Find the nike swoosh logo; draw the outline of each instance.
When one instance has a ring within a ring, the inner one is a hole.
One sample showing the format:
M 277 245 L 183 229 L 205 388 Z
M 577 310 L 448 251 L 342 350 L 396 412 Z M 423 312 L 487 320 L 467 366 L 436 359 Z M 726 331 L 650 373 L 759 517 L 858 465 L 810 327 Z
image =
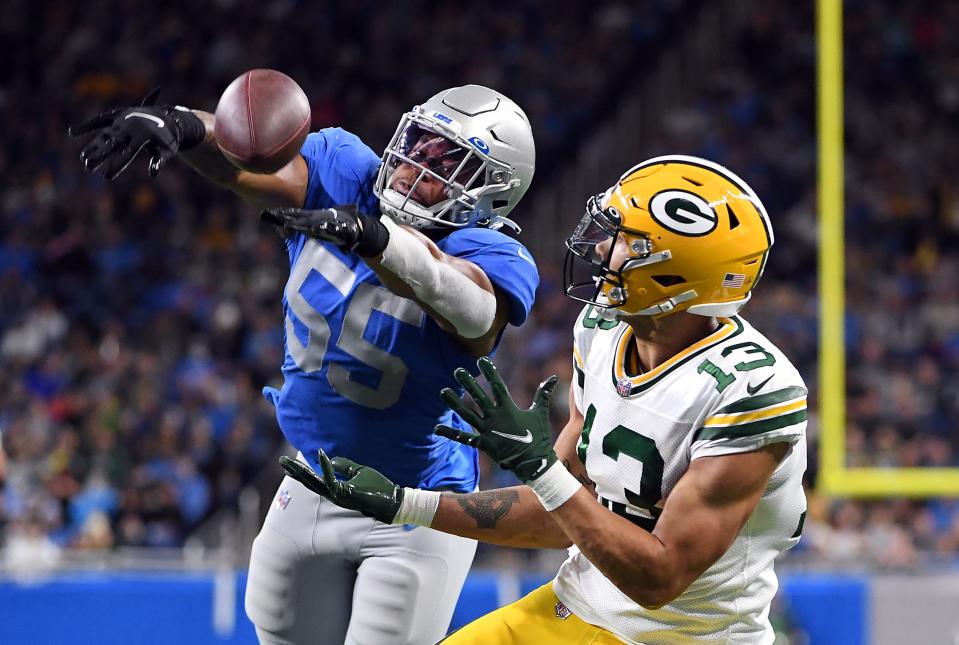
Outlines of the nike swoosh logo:
M 525 435 L 515 435 L 501 432 L 493 430 L 492 433 L 509 439 L 515 441 L 528 444 L 533 442 L 533 437 L 531 431 L 527 429 Z
M 755 394 L 757 392 L 767 383 L 772 379 L 772 375 L 760 383 L 756 386 L 751 386 L 753 385 L 747 383 L 747 392 L 750 396 Z
M 137 117 L 146 119 L 154 122 L 159 128 L 163 128 L 165 124 L 161 119 L 153 115 L 137 112 L 133 112 L 123 117 L 126 119 L 133 117 Z
M 534 266 L 536 266 L 533 258 L 522 248 L 517 248 L 516 250 L 518 255 L 525 260 Z

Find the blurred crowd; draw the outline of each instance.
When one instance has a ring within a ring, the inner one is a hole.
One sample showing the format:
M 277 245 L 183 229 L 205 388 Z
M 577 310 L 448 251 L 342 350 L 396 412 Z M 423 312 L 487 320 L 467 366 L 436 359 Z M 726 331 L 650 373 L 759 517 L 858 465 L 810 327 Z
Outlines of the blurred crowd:
M 5 125 L 0 153 L 0 360 L 0 427 L 7 459 L 0 520 L 9 565 L 24 548 L 54 560 L 59 548 L 106 549 L 116 546 L 179 546 L 213 510 L 235 504 L 241 487 L 272 465 L 281 437 L 260 389 L 280 380 L 283 334 L 280 300 L 288 267 L 283 245 L 275 234 L 258 226 L 254 210 L 180 166 L 149 180 L 142 159 L 113 185 L 83 173 L 65 126 L 110 106 L 129 104 L 159 84 L 163 100 L 213 111 L 218 94 L 236 75 L 251 67 L 278 67 L 299 81 L 311 98 L 315 128 L 336 124 L 355 131 L 377 150 L 385 144 L 404 110 L 445 86 L 474 81 L 503 90 L 528 111 L 538 146 L 537 178 L 528 200 L 547 184 L 552 170 L 614 106 L 624 80 L 639 86 L 644 78 L 635 61 L 649 60 L 698 5 L 691 1 L 565 3 L 562 12 L 545 0 L 452 4 L 351 2 L 321 8 L 291 0 L 272 0 L 243 8 L 222 0 L 199 12 L 174 12 L 130 0 L 78 5 L 12 0 L 0 24 L 6 59 L 0 67 L 0 116 Z M 950 180 L 957 170 L 948 135 L 959 110 L 958 8 L 943 2 L 905 3 L 848 0 L 846 4 L 848 453 L 850 466 L 958 466 L 959 377 L 959 195 Z M 672 109 L 637 158 L 672 152 L 701 155 L 726 164 L 750 182 L 767 205 L 778 234 L 767 273 L 745 315 L 791 357 L 810 385 L 810 410 L 816 406 L 815 54 L 812 7 L 779 1 L 762 3 L 745 31 L 723 36 L 737 64 L 705 79 L 693 102 Z M 950 501 L 829 501 L 815 493 L 817 421 L 810 418 L 810 515 L 798 556 L 831 563 L 865 562 L 895 568 L 959 550 L 959 507 Z M 570 325 L 579 307 L 563 296 L 558 267 L 545 266 L 535 314 L 523 328 L 508 330 L 499 355 L 514 391 L 522 401 L 547 373 L 570 377 Z M 484 462 L 484 486 L 509 480 Z M 563 422 L 565 399 L 557 397 L 554 419 Z M 556 226 L 558 246 L 568 226 Z
M 111 106 L 134 104 L 153 87 L 162 85 L 161 100 L 213 111 L 219 94 L 234 77 L 253 67 L 278 68 L 297 79 L 311 98 L 314 129 L 339 124 L 357 133 L 377 151 L 384 147 L 404 111 L 442 88 L 470 81 L 501 89 L 523 105 L 534 124 L 542 171 L 570 139 L 567 134 L 601 110 L 616 92 L 610 78 L 595 73 L 595 62 L 624 54 L 619 69 L 663 38 L 685 3 L 661 1 L 638 7 L 611 1 L 571 6 L 562 13 L 543 0 L 486 3 L 468 8 L 425 2 L 383 3 L 366 0 L 321 5 L 275 0 L 242 7 L 223 0 L 196 12 L 120 0 L 92 3 L 6 3 L 0 29 L 6 52 L 0 68 L 0 114 L 4 127 L 0 172 L 4 183 L 0 237 L 0 424 L 8 460 L 0 512 L 7 564 L 43 561 L 63 548 L 104 549 L 116 546 L 179 547 L 213 510 L 235 505 L 240 489 L 265 469 L 280 478 L 273 457 L 282 445 L 271 407 L 259 394 L 264 385 L 279 386 L 283 349 L 281 298 L 289 265 L 280 237 L 258 224 L 255 210 L 181 166 L 149 180 L 142 158 L 112 185 L 84 173 L 77 157 L 82 143 L 66 137 L 66 126 Z

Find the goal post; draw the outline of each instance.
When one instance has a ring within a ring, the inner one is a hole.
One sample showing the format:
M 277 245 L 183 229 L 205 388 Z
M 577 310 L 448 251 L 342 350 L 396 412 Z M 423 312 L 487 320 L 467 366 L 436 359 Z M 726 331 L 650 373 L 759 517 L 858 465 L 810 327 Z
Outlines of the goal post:
M 848 497 L 959 497 L 959 468 L 849 468 L 846 464 L 846 386 L 845 381 L 846 359 L 844 329 L 845 307 L 844 177 L 843 32 L 842 0 L 817 0 L 817 115 L 818 171 L 817 175 L 819 240 L 818 262 L 819 278 L 819 429 L 820 460 L 817 488 L 825 494 Z

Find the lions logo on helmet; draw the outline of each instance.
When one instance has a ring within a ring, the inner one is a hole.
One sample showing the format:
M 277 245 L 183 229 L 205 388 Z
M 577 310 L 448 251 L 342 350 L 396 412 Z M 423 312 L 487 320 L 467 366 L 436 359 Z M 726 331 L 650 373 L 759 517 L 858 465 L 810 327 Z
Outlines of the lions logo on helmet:
M 604 308 L 608 317 L 619 314 L 659 316 L 682 310 L 705 316 L 726 316 L 735 314 L 745 305 L 762 273 L 774 237 L 768 215 L 758 196 L 744 181 L 723 166 L 695 157 L 677 155 L 652 158 L 628 170 L 611 189 L 588 200 L 586 213 L 567 242 L 566 291 L 572 298 Z M 576 276 L 581 268 L 588 270 L 588 275 Z
M 529 121 L 521 108 L 507 97 L 491 89 L 475 84 L 443 90 L 404 115 L 384 154 L 374 187 L 374 194 L 379 198 L 381 211 L 406 224 L 419 228 L 437 226 L 457 227 L 479 224 L 497 228 L 506 224 L 518 232 L 520 228 L 507 217 L 529 187 L 535 167 L 535 147 Z M 437 182 L 443 187 L 442 197 L 438 203 L 426 204 L 417 198 L 417 188 Z M 411 179 L 398 182 L 400 166 Z

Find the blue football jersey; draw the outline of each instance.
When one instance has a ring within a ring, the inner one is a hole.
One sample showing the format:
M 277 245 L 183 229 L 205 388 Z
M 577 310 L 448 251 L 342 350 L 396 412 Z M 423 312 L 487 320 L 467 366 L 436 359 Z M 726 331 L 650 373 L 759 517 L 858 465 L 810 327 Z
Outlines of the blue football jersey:
M 478 467 L 476 450 L 432 434 L 437 422 L 457 427 L 468 426 L 445 406 L 438 395 L 443 387 L 459 388 L 451 373 L 456 367 L 465 367 L 475 374 L 475 359 L 447 334 L 415 302 L 390 292 L 359 257 L 298 233 L 286 239 L 292 269 L 284 293 L 286 352 L 283 366 L 284 384 L 280 391 L 267 387 L 264 392 L 276 407 L 278 422 L 287 440 L 317 468 L 317 449 L 375 468 L 400 485 L 467 492 L 477 488 Z M 305 209 L 355 203 L 360 211 L 372 215 L 380 213 L 372 187 L 381 160 L 355 136 L 337 127 L 310 134 L 301 150 L 310 170 Z M 539 276 L 534 262 L 524 245 L 495 230 L 472 228 L 455 230 L 436 243 L 446 253 L 474 261 L 510 300 L 509 322 L 517 326 L 525 320 L 533 304 Z

